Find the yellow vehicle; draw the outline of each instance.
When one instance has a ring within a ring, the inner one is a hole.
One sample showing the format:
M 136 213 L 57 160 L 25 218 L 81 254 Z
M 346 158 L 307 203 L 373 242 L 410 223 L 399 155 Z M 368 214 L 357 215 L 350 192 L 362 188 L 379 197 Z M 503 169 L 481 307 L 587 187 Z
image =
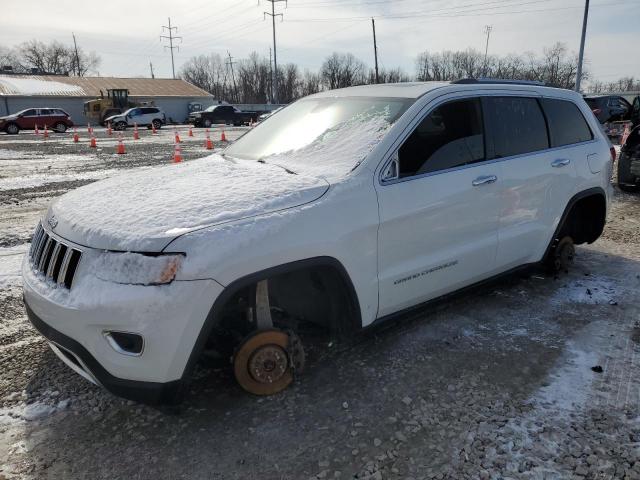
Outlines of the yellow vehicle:
M 119 114 L 132 107 L 145 106 L 153 106 L 153 102 L 133 102 L 129 100 L 129 89 L 107 89 L 107 98 L 104 97 L 102 90 L 100 92 L 100 98 L 85 102 L 84 107 L 84 113 L 88 121 L 95 124 L 104 125 L 104 120 L 110 116 Z

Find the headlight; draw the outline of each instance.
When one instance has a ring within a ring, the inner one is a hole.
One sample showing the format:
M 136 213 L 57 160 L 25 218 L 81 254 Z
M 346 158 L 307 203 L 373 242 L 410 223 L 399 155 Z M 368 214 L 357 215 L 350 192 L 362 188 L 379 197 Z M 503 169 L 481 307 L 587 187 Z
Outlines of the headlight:
M 94 275 L 103 280 L 122 284 L 145 285 L 158 285 L 167 284 L 173 281 L 184 257 L 182 254 L 171 254 L 154 256 L 135 253 L 124 253 L 104 252 L 96 259 Z

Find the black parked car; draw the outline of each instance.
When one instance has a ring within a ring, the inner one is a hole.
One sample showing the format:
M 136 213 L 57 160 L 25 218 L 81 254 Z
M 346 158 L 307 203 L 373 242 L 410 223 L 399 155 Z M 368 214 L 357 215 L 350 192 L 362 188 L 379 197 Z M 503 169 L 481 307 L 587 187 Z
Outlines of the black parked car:
M 637 96 L 634 100 L 629 114 L 629 118 L 632 123 L 631 132 L 621 150 L 618 162 L 618 184 L 621 189 L 627 191 L 636 191 L 640 190 L 640 96 Z
M 617 95 L 603 95 L 599 96 L 591 96 L 583 98 L 601 124 L 614 121 L 621 121 L 628 120 L 631 109 L 631 105 L 624 97 Z
M 189 122 L 196 127 L 202 127 L 209 128 L 214 124 L 243 125 L 256 122 L 260 112 L 244 112 L 230 105 L 213 105 L 200 112 L 194 112 L 189 115 Z

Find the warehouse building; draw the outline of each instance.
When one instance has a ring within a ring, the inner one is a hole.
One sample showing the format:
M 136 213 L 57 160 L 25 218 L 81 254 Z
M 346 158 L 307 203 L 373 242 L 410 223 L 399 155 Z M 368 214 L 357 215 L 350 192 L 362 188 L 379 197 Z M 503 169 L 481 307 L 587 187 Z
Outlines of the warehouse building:
M 107 94 L 108 89 L 128 89 L 131 102 L 151 102 L 165 112 L 168 122 L 184 122 L 189 112 L 189 104 L 196 103 L 205 108 L 218 102 L 207 92 L 181 79 L 118 78 L 112 77 L 74 77 L 54 75 L 27 75 L 12 74 L 8 75 L 0 75 L 0 116 L 9 114 L 29 108 L 45 108 L 52 107 L 61 108 L 69 113 L 76 124 L 86 123 L 84 112 L 84 103 Z

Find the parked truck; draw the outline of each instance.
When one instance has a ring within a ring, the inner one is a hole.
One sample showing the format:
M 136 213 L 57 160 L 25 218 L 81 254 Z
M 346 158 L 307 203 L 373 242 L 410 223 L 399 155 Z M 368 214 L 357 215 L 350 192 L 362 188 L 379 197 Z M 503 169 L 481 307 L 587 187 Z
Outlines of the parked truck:
M 208 128 L 215 124 L 222 124 L 238 126 L 256 122 L 261 112 L 249 111 L 242 111 L 237 108 L 230 105 L 213 105 L 202 111 L 189 113 L 189 123 L 197 127 L 201 127 Z

